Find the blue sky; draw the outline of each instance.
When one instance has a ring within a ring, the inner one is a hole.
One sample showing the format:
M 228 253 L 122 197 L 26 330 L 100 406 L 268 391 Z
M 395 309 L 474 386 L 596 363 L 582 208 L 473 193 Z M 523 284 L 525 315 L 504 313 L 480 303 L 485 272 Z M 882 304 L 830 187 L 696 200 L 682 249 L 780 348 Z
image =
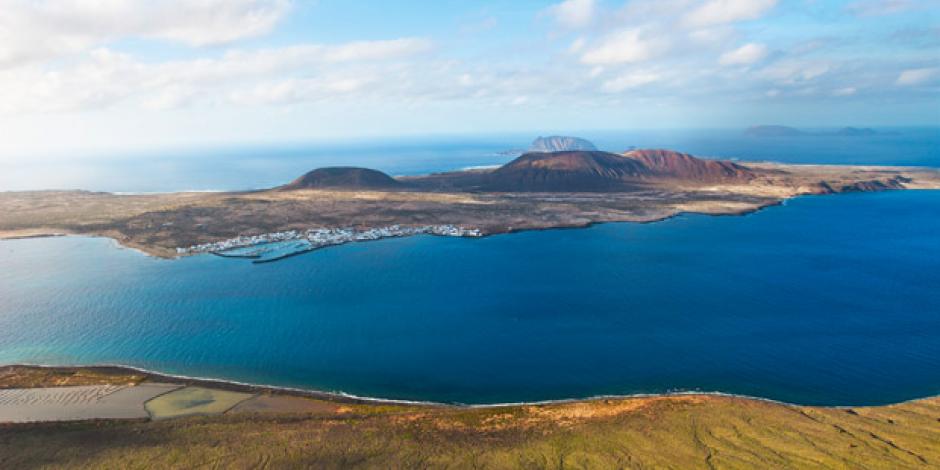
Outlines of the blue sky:
M 874 125 L 940 125 L 940 2 L 933 0 L 722 0 L 412 1 L 380 2 L 325 0 L 0 0 L 0 128 L 5 130 L 0 147 L 0 160 L 38 155 L 221 144 L 348 139 L 366 136 L 555 131 L 593 129 L 742 127 L 763 123 L 809 126 Z

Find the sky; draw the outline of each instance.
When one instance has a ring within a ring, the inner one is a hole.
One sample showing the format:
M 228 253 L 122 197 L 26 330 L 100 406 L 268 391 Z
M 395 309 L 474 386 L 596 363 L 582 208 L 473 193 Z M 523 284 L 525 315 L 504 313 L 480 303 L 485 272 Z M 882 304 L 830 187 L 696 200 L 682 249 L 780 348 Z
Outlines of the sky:
M 940 125 L 940 0 L 595 0 L 535 1 L 444 0 L 424 1 L 288 0 L 0 0 L 0 161 L 72 153 L 105 152 L 181 146 L 329 140 L 402 135 L 469 134 L 574 129 L 685 128 L 744 127 L 760 123 L 800 126 L 879 126 Z

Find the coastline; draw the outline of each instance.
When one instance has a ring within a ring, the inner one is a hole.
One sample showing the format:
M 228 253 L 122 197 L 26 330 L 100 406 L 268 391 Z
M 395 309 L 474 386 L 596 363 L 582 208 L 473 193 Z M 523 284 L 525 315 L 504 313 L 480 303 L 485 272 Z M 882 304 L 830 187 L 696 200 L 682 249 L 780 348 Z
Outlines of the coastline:
M 332 392 L 312 389 L 245 382 L 235 380 L 167 373 L 130 365 L 105 363 L 86 365 L 77 364 L 59 365 L 21 362 L 17 363 L 0 364 L 0 368 L 19 368 L 71 372 L 83 370 L 118 373 L 136 373 L 146 375 L 148 380 L 246 393 L 267 393 L 316 399 L 342 404 L 407 405 L 433 408 L 484 409 L 587 403 L 606 400 L 621 400 L 678 397 L 719 397 L 739 399 L 792 407 L 808 407 L 838 410 L 865 407 L 894 406 L 929 399 L 940 398 L 940 393 L 893 402 L 873 404 L 816 405 L 795 403 L 763 397 L 718 391 L 681 390 L 658 393 L 607 394 L 557 399 L 477 404 L 454 403 L 374 397 L 352 394 L 339 391 Z
M 740 394 L 718 390 L 680 390 L 650 393 L 610 394 L 580 396 L 529 401 L 517 401 L 475 404 L 455 402 L 401 399 L 348 393 L 341 390 L 322 390 L 313 388 L 285 386 L 259 382 L 248 382 L 235 379 L 217 378 L 209 376 L 176 374 L 119 363 L 73 364 L 48 364 L 27 362 L 4 364 L 0 366 L 23 366 L 53 368 L 114 368 L 120 370 L 131 370 L 174 380 L 238 390 L 264 390 L 352 403 L 378 403 L 435 406 L 453 406 L 471 408 L 480 408 L 580 402 L 601 399 L 614 399 L 665 396 L 706 395 L 735 397 L 795 406 L 821 406 L 834 408 L 860 406 L 877 406 L 911 401 L 940 395 L 929 393 L 922 397 L 914 397 L 896 402 L 885 401 L 862 404 L 809 404 L 792 401 L 787 401 L 754 395 Z M 509 234 L 534 230 L 572 230 L 610 223 L 654 223 L 689 214 L 704 215 L 727 215 L 740 217 L 761 212 L 769 207 L 783 205 L 791 199 L 798 199 L 807 196 L 821 196 L 814 194 L 784 199 L 777 203 L 765 205 L 755 209 L 731 214 L 703 214 L 696 212 L 680 212 L 664 217 L 642 222 L 592 222 L 578 227 L 558 227 L 515 230 L 499 234 Z M 146 252 L 125 246 L 115 239 L 105 236 L 96 236 L 108 240 L 118 249 L 128 249 L 149 256 Z M 86 235 L 54 234 L 50 237 L 66 236 L 89 237 Z M 861 197 L 869 193 L 844 193 L 855 194 Z M 896 192 L 892 190 L 878 193 Z
M 138 249 L 154 257 L 171 259 L 199 252 L 220 250 L 283 240 L 282 235 L 293 234 L 288 238 L 312 243 L 313 249 L 386 236 L 357 238 L 367 232 L 382 232 L 394 227 L 417 232 L 422 227 L 449 227 L 473 232 L 474 237 L 534 230 L 587 227 L 595 224 L 615 222 L 651 223 L 688 213 L 711 215 L 741 215 L 755 212 L 799 196 L 899 190 L 940 189 L 940 170 L 918 167 L 829 165 L 791 165 L 761 162 L 746 162 L 755 178 L 744 181 L 702 181 L 682 179 L 653 179 L 627 191 L 529 191 L 524 184 L 518 191 L 477 191 L 456 186 L 433 189 L 434 174 L 415 178 L 429 179 L 431 186 L 389 191 L 372 188 L 274 188 L 267 191 L 183 193 L 128 195 L 76 191 L 0 192 L 0 211 L 8 215 L 0 225 L 0 239 L 64 234 L 107 237 L 128 248 Z M 310 235 L 315 232 L 331 232 L 322 239 Z
M 58 421 L 0 424 L 0 460 L 13 467 L 22 462 L 45 462 L 47 466 L 81 465 L 98 468 L 128 466 L 194 466 L 210 462 L 233 468 L 257 466 L 259 462 L 273 462 L 275 466 L 313 466 L 363 461 L 362 467 L 427 467 L 431 463 L 457 468 L 505 468 L 514 464 L 531 467 L 561 460 L 596 468 L 642 467 L 709 468 L 772 468 L 867 467 L 877 461 L 885 468 L 923 468 L 940 463 L 940 427 L 940 394 L 932 395 L 933 387 L 920 388 L 928 396 L 894 395 L 899 400 L 856 405 L 832 399 L 833 404 L 813 405 L 717 391 L 688 390 L 529 401 L 476 404 L 400 400 L 223 379 L 156 372 L 144 368 L 104 363 L 85 367 L 30 364 L 32 368 L 131 371 L 147 376 L 140 385 L 165 381 L 185 386 L 248 393 L 264 403 L 308 402 L 300 411 L 259 407 L 211 415 L 193 415 L 170 419 L 92 419 L 84 421 Z M 787 203 L 789 199 L 733 214 L 703 214 L 745 216 Z M 80 385 L 54 379 L 33 383 L 32 387 Z M 512 230 L 572 230 L 611 222 L 591 222 L 580 226 Z M 640 223 L 652 223 L 699 212 L 687 211 Z M 126 247 L 110 236 L 106 249 Z M 705 224 L 718 223 L 702 217 L 695 218 Z M 36 376 L 57 377 L 39 371 Z M 669 452 L 647 450 L 666 448 Z
M 901 189 L 890 189 L 879 191 L 852 192 L 828 194 L 805 193 L 786 197 L 764 203 L 729 211 L 679 210 L 646 218 L 588 221 L 581 223 L 517 228 L 509 227 L 499 230 L 488 230 L 480 228 L 473 228 L 473 234 L 461 235 L 440 235 L 432 233 L 418 232 L 392 237 L 382 237 L 371 239 L 352 239 L 341 242 L 322 245 L 270 259 L 260 260 L 252 256 L 228 255 L 223 252 L 213 251 L 198 251 L 178 247 L 174 249 L 144 245 L 120 238 L 114 233 L 83 232 L 30 233 L 31 229 L 22 229 L 23 235 L 16 234 L 17 231 L 0 231 L 0 241 L 64 237 L 104 238 L 110 240 L 120 249 L 128 249 L 149 257 L 165 260 L 175 260 L 205 254 L 234 259 L 247 259 L 256 264 L 263 264 L 313 252 L 326 248 L 342 246 L 347 244 L 382 240 L 388 238 L 405 238 L 417 235 L 425 235 L 475 239 L 533 231 L 564 230 L 573 230 L 589 228 L 598 225 L 623 223 L 628 224 L 650 224 L 662 222 L 686 215 L 699 215 L 717 217 L 740 217 L 759 213 L 769 208 L 785 206 L 788 201 L 808 197 L 827 197 L 844 195 L 904 191 L 940 191 L 940 187 L 916 187 Z M 256 235 L 262 237 L 276 234 L 276 232 Z M 240 245 L 240 247 L 262 246 L 258 245 Z M 212 243 L 223 243 L 229 240 L 220 240 Z M 377 228 L 366 228 L 371 231 Z

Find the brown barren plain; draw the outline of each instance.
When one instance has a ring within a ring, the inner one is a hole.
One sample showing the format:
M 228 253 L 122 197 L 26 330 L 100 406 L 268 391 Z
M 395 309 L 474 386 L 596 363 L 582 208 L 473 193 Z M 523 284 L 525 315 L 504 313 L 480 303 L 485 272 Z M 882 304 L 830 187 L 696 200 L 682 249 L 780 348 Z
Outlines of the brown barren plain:
M 623 190 L 598 192 L 533 191 L 491 192 L 460 184 L 486 176 L 487 172 L 463 172 L 403 178 L 405 189 L 387 190 L 357 189 L 278 189 L 248 192 L 129 195 L 81 191 L 0 192 L 0 238 L 69 234 L 111 237 L 126 246 L 160 257 L 177 257 L 176 248 L 238 237 L 290 230 L 349 227 L 364 229 L 398 224 L 406 226 L 449 224 L 478 229 L 485 235 L 521 230 L 584 226 L 605 222 L 651 222 L 686 212 L 713 214 L 743 214 L 801 195 L 894 189 L 940 189 L 940 171 L 907 167 L 870 167 L 749 163 L 740 165 L 755 176 L 749 178 L 712 181 L 663 177 L 648 179 Z

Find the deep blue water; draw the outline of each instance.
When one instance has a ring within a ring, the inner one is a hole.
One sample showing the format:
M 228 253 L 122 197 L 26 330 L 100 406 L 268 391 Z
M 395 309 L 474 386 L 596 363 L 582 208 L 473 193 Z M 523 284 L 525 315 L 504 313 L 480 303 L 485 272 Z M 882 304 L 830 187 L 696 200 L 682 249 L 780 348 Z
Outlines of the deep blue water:
M 378 397 L 472 403 L 508 402 L 683 390 L 723 391 L 807 404 L 853 405 L 887 403 L 940 393 L 940 192 L 899 192 L 802 198 L 744 217 L 684 216 L 653 224 L 605 224 L 586 229 L 538 231 L 475 239 L 418 237 L 345 245 L 263 265 L 205 255 L 172 261 L 149 258 L 104 239 L 62 238 L 0 241 L 0 361 L 67 364 L 123 363 L 166 372 L 335 391 Z
M 0 160 L 0 190 L 57 189 L 78 189 L 139 192 L 190 190 L 236 190 L 265 188 L 283 184 L 312 169 L 323 166 L 350 165 L 376 168 L 394 175 L 409 175 L 458 169 L 471 166 L 504 164 L 513 157 L 499 153 L 509 149 L 526 148 L 536 135 L 535 134 L 378 139 L 343 142 L 152 150 L 144 154 L 68 155 L 57 158 Z M 632 146 L 643 148 L 666 148 L 708 157 L 807 163 L 910 165 L 940 167 L 940 127 L 883 129 L 875 136 L 845 137 L 836 136 L 760 137 L 745 136 L 741 129 L 721 130 L 642 130 L 569 132 L 590 139 L 601 149 L 620 152 Z

